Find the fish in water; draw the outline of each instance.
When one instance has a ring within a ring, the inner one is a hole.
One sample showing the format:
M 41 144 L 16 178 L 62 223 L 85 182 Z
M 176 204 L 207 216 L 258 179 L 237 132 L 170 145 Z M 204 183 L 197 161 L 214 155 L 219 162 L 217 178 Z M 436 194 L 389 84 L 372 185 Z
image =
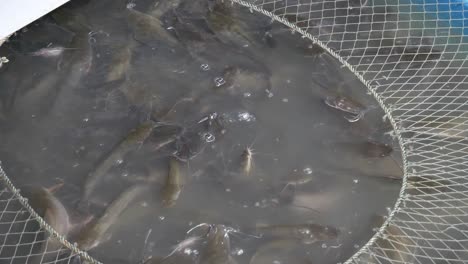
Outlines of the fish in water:
M 209 264 L 233 264 L 237 263 L 234 258 L 230 255 L 231 251 L 230 239 L 229 234 L 233 229 L 227 227 L 223 225 L 217 224 L 219 225 L 211 225 L 207 237 L 207 242 L 206 247 L 201 254 L 200 259 L 200 263 Z
M 282 190 L 280 192 L 278 196 L 279 203 L 282 205 L 292 204 L 294 201 L 294 200 L 296 193 L 296 185 L 294 184 L 286 184 Z
M 441 178 L 432 176 L 410 176 L 407 180 L 408 186 L 406 191 L 412 195 L 418 195 L 437 194 L 456 191 L 452 188 L 457 184 L 445 179 Z
M 302 185 L 311 182 L 313 178 L 314 177 L 310 174 L 297 171 L 299 170 L 294 170 L 293 173 L 289 174 L 284 180 L 283 178 L 281 182 L 285 184 L 285 185 L 280 192 L 278 196 L 279 202 L 283 205 L 288 204 L 292 204 L 294 200 L 296 192 L 296 189 L 298 185 Z
M 208 25 L 213 33 L 214 31 L 218 37 L 221 41 L 232 42 L 240 44 L 240 46 L 249 45 L 256 43 L 252 35 L 246 29 L 245 21 L 236 14 L 235 9 L 230 2 L 226 1 L 212 1 L 212 4 L 209 9 L 206 20 Z
M 352 115 L 343 117 L 350 122 L 356 122 L 360 120 L 364 115 L 367 110 L 365 106 L 358 102 L 348 97 L 339 95 L 337 96 L 327 96 L 324 101 L 325 104 L 331 107 L 350 114 Z
M 244 175 L 249 176 L 252 170 L 253 162 L 253 149 L 249 147 L 246 147 L 242 153 L 241 156 L 241 171 Z
M 162 22 L 158 19 L 150 15 L 143 13 L 132 8 L 127 9 L 128 15 L 128 23 L 132 30 L 134 39 L 143 44 L 153 47 L 159 46 L 162 42 L 171 46 L 176 46 L 180 45 L 178 41 L 167 29 L 163 27 Z
M 99 183 L 109 170 L 111 168 L 121 161 L 128 152 L 137 148 L 142 142 L 146 140 L 153 130 L 156 125 L 153 121 L 149 121 L 142 124 L 135 129 L 130 132 L 111 152 L 106 158 L 99 163 L 92 173 L 89 174 L 85 181 L 83 189 L 83 193 L 81 203 L 87 203 L 91 194 L 95 189 Z
M 158 19 L 160 19 L 164 16 L 163 15 L 172 10 L 177 8 L 182 1 L 183 0 L 173 0 L 169 1 L 162 0 L 158 1 L 154 4 L 154 8 L 151 10 L 150 10 L 148 14 Z
M 193 158 L 202 152 L 206 146 L 206 142 L 203 138 L 203 133 L 191 130 L 188 130 L 180 135 L 176 138 L 175 145 L 176 150 L 173 155 L 179 159 L 179 160 L 183 161 L 187 161 Z
M 383 235 L 376 240 L 374 248 L 379 251 L 384 251 L 377 254 L 384 254 L 386 258 L 392 263 L 413 263 L 414 250 L 416 247 L 415 243 L 400 228 L 395 225 L 390 223 L 386 228 Z M 376 226 L 380 228 L 385 222 L 385 218 L 379 215 L 374 217 L 374 222 Z
M 308 170 L 307 173 L 302 171 L 300 172 L 297 170 L 295 170 L 284 179 L 281 181 L 287 184 L 300 185 L 306 184 L 313 180 L 313 177 L 312 172 L 310 169 L 310 174 Z
M 372 157 L 370 158 L 379 157 L 386 157 L 390 155 L 393 151 L 393 147 L 391 145 L 374 141 L 372 140 L 368 140 L 363 144 L 362 149 L 362 154 L 366 157 Z
M 184 254 L 183 250 L 196 245 L 197 243 L 201 242 L 202 238 L 201 236 L 190 236 L 177 244 L 171 253 L 164 257 L 159 257 L 153 256 L 147 259 L 143 264 L 181 264 L 186 263 L 188 264 L 195 263 L 196 259 L 196 255 Z
M 248 98 L 259 96 L 267 96 L 266 90 L 271 91 L 271 87 L 270 74 L 267 69 L 256 69 L 244 67 L 234 66 L 228 66 L 223 70 L 222 77 L 218 82 L 215 82 L 215 87 L 217 91 L 223 91 L 227 93 L 232 96 L 250 97 Z
M 107 75 L 106 80 L 108 82 L 110 82 L 118 80 L 123 79 L 128 71 L 130 64 L 132 56 L 133 42 L 130 41 L 130 43 L 117 49 L 114 53 L 111 64 L 112 65 Z
M 79 233 L 75 241 L 81 250 L 87 251 L 99 245 L 106 238 L 104 237 L 108 232 L 108 231 L 112 226 L 118 219 L 119 217 L 132 201 L 145 190 L 146 186 L 145 184 L 137 184 L 132 186 L 127 189 L 116 199 L 110 204 L 101 217 L 96 219 L 85 226 L 83 228 Z
M 197 236 L 191 236 L 178 243 L 174 248 L 173 250 L 166 258 L 173 255 L 174 253 L 179 252 L 188 247 L 192 246 L 201 240 L 201 237 Z
M 307 244 L 313 243 L 319 241 L 329 240 L 336 239 L 339 234 L 339 230 L 331 226 L 327 226 L 311 223 L 306 224 L 288 225 L 257 225 L 256 229 L 256 233 L 262 236 L 267 237 L 273 237 L 285 239 L 296 239 L 301 241 L 302 243 Z
M 174 157 L 170 157 L 169 162 L 169 172 L 167 177 L 166 182 L 162 190 L 162 205 L 165 207 L 171 207 L 175 205 L 179 197 L 184 185 L 184 179 L 181 173 L 181 161 Z
M 26 198 L 31 206 L 45 221 L 49 225 L 57 232 L 66 238 L 71 229 L 71 225 L 69 215 L 66 209 L 63 205 L 51 192 L 51 188 L 47 189 L 42 187 L 30 187 L 22 188 L 21 194 Z M 48 237 L 42 248 L 41 252 L 53 252 L 62 248 L 62 244 L 56 239 L 52 237 Z M 56 253 L 50 255 L 52 256 L 56 257 Z

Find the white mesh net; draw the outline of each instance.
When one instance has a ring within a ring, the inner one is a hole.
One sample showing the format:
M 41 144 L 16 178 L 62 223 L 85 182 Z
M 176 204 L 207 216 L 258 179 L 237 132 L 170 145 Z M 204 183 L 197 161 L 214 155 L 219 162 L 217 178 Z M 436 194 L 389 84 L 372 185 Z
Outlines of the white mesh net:
M 325 49 L 358 76 L 382 106 L 395 129 L 393 134 L 400 142 L 403 156 L 405 176 L 399 198 L 388 218 L 382 220 L 382 225 L 371 240 L 345 263 L 468 263 L 468 157 L 466 153 L 468 149 L 468 87 L 466 79 L 468 75 L 468 37 L 463 36 L 463 29 L 441 19 L 433 10 L 434 2 L 394 0 L 357 1 L 347 0 L 266 0 L 252 1 L 232 0 L 234 2 L 278 21 Z M 0 172 L 5 188 L 0 194 L 0 202 L 4 212 L 0 215 L 1 235 L 0 263 L 28 263 L 29 259 L 40 257 L 43 263 L 71 263 L 78 249 L 61 238 L 63 247 L 43 255 L 43 241 L 51 241 L 45 230 L 53 231 L 44 221 L 30 214 L 31 210 L 22 199 L 1 170 Z M 5 252 L 14 252 L 7 256 Z
M 41 218 L 29 205 L 27 200 L 19 194 L 20 190 L 16 189 L 6 175 L 0 166 L 0 207 L 2 211 L 0 215 L 0 263 L 18 264 L 29 263 L 75 263 L 76 258 L 91 263 L 100 263 L 90 258 L 86 253 L 81 251 L 74 245 L 67 241 L 62 235 L 58 233 Z
M 233 0 L 238 3 L 281 22 L 326 49 L 360 78 L 380 103 L 395 128 L 394 133 L 402 147 L 405 175 L 400 196 L 393 211 L 374 237 L 351 258 L 345 263 L 468 263 L 468 159 L 466 152 L 468 145 L 466 139 L 468 131 L 468 98 L 467 89 L 468 63 L 467 59 L 468 38 L 463 35 L 463 29 L 440 19 L 435 13 L 424 12 L 434 7 L 434 2 L 400 1 L 312 1 L 308 0 L 248 1 Z

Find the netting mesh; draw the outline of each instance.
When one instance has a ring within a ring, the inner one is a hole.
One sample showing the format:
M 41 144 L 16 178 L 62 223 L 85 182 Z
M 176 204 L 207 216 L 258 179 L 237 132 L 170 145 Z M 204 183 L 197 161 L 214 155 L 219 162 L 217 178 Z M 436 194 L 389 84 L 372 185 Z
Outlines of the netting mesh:
M 467 48 L 468 40 L 458 23 L 444 21 L 436 12 L 432 12 L 435 3 L 427 1 L 337 1 L 331 0 L 319 1 L 301 0 L 259 1 L 233 1 L 281 22 L 324 48 L 359 77 L 380 103 L 394 127 L 393 135 L 397 137 L 402 147 L 405 176 L 399 199 L 389 217 L 382 220 L 382 226 L 373 238 L 345 263 L 468 263 L 468 162 L 466 137 L 468 132 L 468 87 L 466 79 L 468 75 Z
M 468 146 L 468 87 L 466 79 L 468 75 L 468 37 L 464 36 L 463 19 L 447 21 L 437 12 L 447 7 L 428 0 L 394 0 L 345 0 L 267 0 L 251 1 L 233 0 L 233 2 L 278 21 L 325 49 L 353 72 L 367 87 L 381 105 L 394 128 L 393 134 L 400 142 L 403 156 L 405 176 L 399 198 L 389 217 L 380 220 L 382 225 L 371 240 L 345 263 L 468 263 L 468 154 Z M 0 168 L 0 175 L 4 189 L 0 193 L 0 201 L 3 211 L 0 216 L 0 263 L 26 263 L 34 257 L 44 263 L 72 263 L 78 251 L 75 247 L 61 238 L 53 238 L 57 234 L 41 219 L 36 217 Z M 52 244 L 57 239 L 63 244 L 51 251 L 43 249 L 44 241 Z M 5 252 L 14 252 L 14 256 L 7 256 Z M 454 3 L 464 8 L 463 2 Z M 88 258 L 82 251 L 82 257 Z
M 23 263 L 77 263 L 76 259 L 87 261 L 90 263 L 99 263 L 91 258 L 87 253 L 81 251 L 74 245 L 69 242 L 60 234 L 45 222 L 28 204 L 28 200 L 20 195 L 21 190 L 15 188 L 0 166 L 0 208 L 2 208 L 0 215 L 0 263 L 18 264 Z

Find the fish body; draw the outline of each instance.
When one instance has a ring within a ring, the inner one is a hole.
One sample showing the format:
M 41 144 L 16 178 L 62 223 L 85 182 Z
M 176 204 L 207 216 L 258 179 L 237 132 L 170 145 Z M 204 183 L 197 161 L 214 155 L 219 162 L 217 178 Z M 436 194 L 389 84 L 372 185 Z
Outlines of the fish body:
M 295 171 L 294 172 L 288 175 L 282 182 L 292 185 L 301 185 L 306 184 L 312 181 L 314 178 L 312 174 L 302 173 Z
M 296 185 L 294 184 L 286 184 L 284 188 L 280 191 L 278 198 L 279 202 L 283 205 L 288 204 L 292 204 L 294 200 L 296 192 Z
M 393 149 L 391 145 L 374 141 L 369 140 L 364 143 L 362 151 L 364 156 L 367 157 L 386 157 L 390 155 L 393 151 Z
M 412 129 L 410 131 L 415 133 L 418 136 L 434 136 L 443 138 L 464 139 L 468 138 L 468 123 L 467 125 L 468 116 L 466 112 L 465 112 L 457 116 L 436 116 L 438 115 L 422 117 L 422 120 L 417 120 L 405 123 L 405 127 L 409 127 Z
M 153 9 L 148 14 L 158 19 L 160 19 L 164 16 L 163 15 L 172 10 L 178 7 L 182 0 L 169 0 L 171 1 L 164 0 L 160 0 L 155 4 Z
M 78 246 L 81 250 L 87 251 L 97 246 L 101 243 L 104 236 L 108 231 L 113 224 L 117 221 L 119 217 L 122 213 L 128 206 L 147 186 L 143 184 L 138 184 L 130 187 L 126 190 L 116 199 L 112 202 L 101 217 L 93 221 L 86 225 L 83 229 L 77 236 L 76 242 Z
M 251 148 L 248 147 L 242 152 L 241 157 L 241 170 L 244 175 L 249 176 L 251 173 L 252 168 L 253 164 L 253 152 Z
M 230 229 L 223 225 L 211 225 L 207 237 L 208 241 L 205 249 L 202 253 L 200 259 L 201 263 L 208 264 L 233 264 L 237 262 L 230 256 L 231 248 L 229 235 Z
M 179 197 L 182 190 L 184 184 L 184 180 L 181 174 L 181 163 L 176 157 L 171 157 L 169 161 L 169 171 L 167 179 L 162 191 L 162 203 L 164 207 L 170 207 L 174 206 Z
M 416 252 L 413 251 L 416 247 L 415 243 L 398 227 L 393 224 L 389 224 L 386 228 L 383 237 L 378 238 L 375 243 L 376 249 L 383 252 L 377 255 L 383 254 L 391 263 L 413 263 L 412 261 Z M 376 216 L 374 219 L 375 224 L 380 227 L 384 224 L 385 218 L 381 216 Z
M 180 45 L 177 40 L 167 29 L 163 27 L 162 22 L 158 19 L 152 16 L 138 11 L 130 8 L 128 10 L 128 21 L 129 25 L 133 31 L 133 35 L 134 39 L 146 45 L 153 46 L 157 46 L 161 43 L 166 43 L 172 46 Z
M 437 194 L 451 192 L 455 191 L 452 186 L 455 184 L 446 179 L 441 178 L 437 178 L 433 176 L 411 176 L 407 178 L 408 187 L 407 191 L 412 195 L 420 195 Z
M 128 68 L 130 67 L 130 64 L 132 56 L 132 48 L 133 48 L 131 44 L 122 47 L 116 51 L 112 59 L 112 64 L 111 62 L 112 67 L 107 75 L 106 80 L 108 82 L 119 80 L 124 78 L 126 73 L 128 72 Z M 129 42 L 132 43 L 134 42 Z
M 85 181 L 83 189 L 82 202 L 87 202 L 90 196 L 97 186 L 98 184 L 110 169 L 123 159 L 126 154 L 141 144 L 151 133 L 155 127 L 155 123 L 151 121 L 142 124 L 138 127 L 130 132 L 111 152 L 104 160 L 99 163 L 92 173 L 91 172 Z
M 206 141 L 202 138 L 203 132 L 194 131 L 190 130 L 185 132 L 178 136 L 175 142 L 176 150 L 174 154 L 179 160 L 184 161 L 190 160 L 196 156 L 203 151 L 206 145 Z
M 215 82 L 215 87 L 217 91 L 224 92 L 232 96 L 251 97 L 260 97 L 268 95 L 265 92 L 266 90 L 271 91 L 271 82 L 270 78 L 271 76 L 270 72 L 266 69 L 260 68 L 257 66 L 246 67 L 234 66 L 229 66 L 224 69 L 222 76 L 222 81 Z
M 46 188 L 38 187 L 29 187 L 22 190 L 22 195 L 27 198 L 30 205 L 45 221 L 49 225 L 56 231 L 66 238 L 71 228 L 71 225 L 68 212 L 61 202 Z M 63 246 L 58 239 L 52 237 L 48 237 L 42 246 L 41 253 L 54 252 L 51 256 L 56 257 L 55 251 L 58 251 Z M 50 257 L 44 257 L 46 260 Z
M 289 238 L 299 240 L 306 244 L 315 243 L 313 242 L 319 241 L 336 239 L 339 234 L 339 230 L 333 227 L 329 226 L 325 226 L 317 224 L 299 224 L 297 225 L 285 225 L 257 226 L 256 231 L 261 235 L 269 237 L 276 237 L 285 239 Z
M 209 7 L 206 20 L 209 27 L 217 36 L 222 42 L 232 43 L 236 44 L 240 46 L 251 45 L 257 43 L 251 33 L 246 30 L 248 27 L 244 21 L 247 17 L 241 17 L 233 6 L 231 2 L 227 1 L 212 1 Z
M 351 98 L 343 96 L 337 95 L 339 96 L 327 96 L 324 101 L 326 105 L 344 112 L 352 115 L 349 117 L 344 117 L 350 122 L 355 122 L 361 119 L 364 115 L 367 109 L 367 108 L 358 102 L 351 99 Z

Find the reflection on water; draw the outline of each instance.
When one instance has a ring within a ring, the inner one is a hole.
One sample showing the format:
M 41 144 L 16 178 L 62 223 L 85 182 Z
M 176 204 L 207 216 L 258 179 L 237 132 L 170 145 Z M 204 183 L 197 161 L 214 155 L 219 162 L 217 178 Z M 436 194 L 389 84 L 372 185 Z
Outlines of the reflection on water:
M 337 263 L 345 260 L 371 237 L 374 217 L 393 205 L 400 186 L 400 151 L 388 133 L 393 128 L 382 119 L 383 113 L 360 82 L 323 51 L 270 20 L 226 2 L 181 0 L 177 1 L 77 1 L 60 8 L 11 38 L 0 50 L 11 61 L 0 69 L 1 137 L 1 160 L 17 186 L 27 185 L 42 191 L 35 208 L 54 227 L 64 229 L 63 235 L 104 263 L 196 263 L 283 263 L 294 258 L 294 263 Z M 61 182 L 61 187 L 49 188 Z

